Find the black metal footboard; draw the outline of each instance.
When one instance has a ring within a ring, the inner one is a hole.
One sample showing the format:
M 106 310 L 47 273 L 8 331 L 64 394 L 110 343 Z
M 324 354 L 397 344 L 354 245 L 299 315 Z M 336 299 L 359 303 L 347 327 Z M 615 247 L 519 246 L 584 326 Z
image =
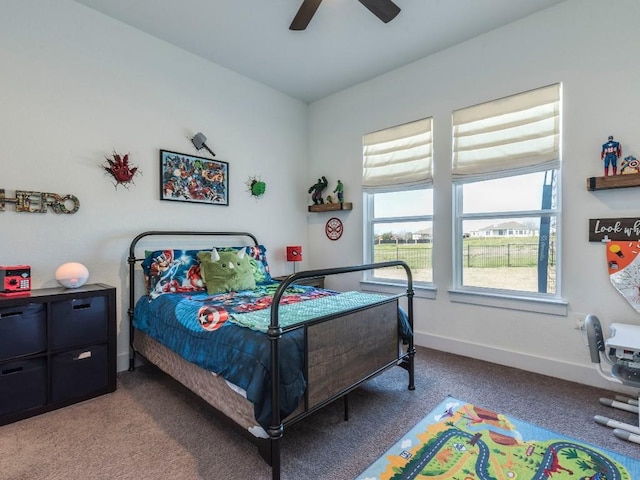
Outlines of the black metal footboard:
M 287 331 L 299 328 L 305 328 L 307 375 L 308 382 L 304 412 L 288 422 L 297 421 L 348 393 L 372 377 L 396 365 L 402 365 L 409 373 L 409 390 L 415 389 L 414 355 L 415 351 L 413 335 L 409 336 L 406 351 L 399 353 L 398 316 L 398 299 L 407 296 L 407 316 L 411 332 L 413 332 L 413 290 L 411 270 L 404 261 L 391 261 L 353 266 L 312 270 L 296 273 L 284 279 L 275 293 L 271 311 L 271 319 L 268 335 L 271 341 L 272 405 L 279 406 L 279 350 L 278 339 Z M 407 276 L 407 289 L 405 293 L 389 297 L 374 304 L 303 323 L 289 328 L 282 328 L 279 324 L 279 313 L 280 301 L 288 286 L 301 279 L 322 276 L 328 276 L 398 266 L 404 268 Z M 272 442 L 272 480 L 280 480 L 280 440 L 284 432 L 285 425 L 282 421 L 279 408 L 273 407 L 268 433 Z M 331 363 L 330 371 L 336 375 L 326 379 L 327 363 Z

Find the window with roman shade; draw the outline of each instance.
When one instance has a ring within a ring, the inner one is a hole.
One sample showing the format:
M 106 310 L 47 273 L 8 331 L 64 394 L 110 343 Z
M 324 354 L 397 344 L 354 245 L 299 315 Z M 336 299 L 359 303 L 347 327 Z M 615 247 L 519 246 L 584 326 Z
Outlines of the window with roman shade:
M 432 284 L 433 210 L 432 167 L 432 117 L 419 120 L 363 135 L 363 200 L 365 224 L 364 229 L 364 263 L 394 260 L 404 260 L 412 267 L 414 285 Z M 364 277 L 366 281 L 381 282 L 387 285 L 399 282 L 398 272 L 391 268 L 365 272 Z
M 468 290 L 498 291 L 502 297 L 559 298 L 561 253 L 560 248 L 561 207 L 560 203 L 561 131 L 561 85 L 554 84 L 454 111 L 452 115 L 452 150 L 454 269 L 454 290 Z
M 432 184 L 432 118 L 427 118 L 363 135 L 363 177 L 362 181 L 363 189 L 370 192 L 399 187 L 428 186 Z

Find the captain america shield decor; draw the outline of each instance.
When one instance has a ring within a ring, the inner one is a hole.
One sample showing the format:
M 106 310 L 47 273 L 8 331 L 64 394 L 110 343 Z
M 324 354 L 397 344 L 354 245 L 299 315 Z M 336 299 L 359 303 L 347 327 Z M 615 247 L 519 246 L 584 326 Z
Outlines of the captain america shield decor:
M 209 331 L 214 331 L 221 327 L 228 319 L 228 312 L 224 308 L 215 306 L 204 306 L 199 309 L 197 316 L 198 316 L 198 321 L 202 328 Z

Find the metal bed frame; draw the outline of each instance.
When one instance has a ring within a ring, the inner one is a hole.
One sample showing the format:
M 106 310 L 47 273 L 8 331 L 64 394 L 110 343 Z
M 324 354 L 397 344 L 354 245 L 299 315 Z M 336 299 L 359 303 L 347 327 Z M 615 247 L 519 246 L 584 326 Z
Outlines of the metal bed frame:
M 250 438 L 258 447 L 259 453 L 272 468 L 272 480 L 279 480 L 281 468 L 281 441 L 285 427 L 302 419 L 326 405 L 342 397 L 344 401 L 344 419 L 348 420 L 348 393 L 373 377 L 394 366 L 399 366 L 407 370 L 409 379 L 408 390 L 415 390 L 414 356 L 416 352 L 413 337 L 413 287 L 411 270 L 404 261 L 389 261 L 352 266 L 311 270 L 294 273 L 283 280 L 275 292 L 270 315 L 270 325 L 266 334 L 270 340 L 271 358 L 271 394 L 272 408 L 270 425 L 267 429 L 269 439 Z M 403 267 L 406 273 L 407 288 L 405 293 L 391 296 L 374 304 L 311 320 L 289 327 L 281 327 L 278 320 L 280 301 L 288 286 L 301 279 L 322 276 L 330 276 L 389 267 Z M 382 320 L 378 321 L 372 313 L 378 307 L 389 312 L 389 305 L 395 305 L 396 310 L 395 337 L 395 354 L 391 359 L 388 339 L 380 339 L 380 348 L 374 347 L 374 351 L 387 350 L 379 355 L 367 355 L 369 361 L 378 361 L 373 367 L 364 369 L 366 364 L 355 357 L 333 358 L 337 364 L 334 371 L 353 370 L 354 377 L 346 384 L 330 384 L 328 393 L 324 380 L 323 388 L 310 392 L 314 386 L 312 382 L 316 378 L 309 357 L 321 358 L 326 355 L 326 350 L 315 350 L 318 346 L 310 347 L 316 337 L 322 335 L 324 324 L 336 329 L 345 328 L 350 332 L 361 330 L 365 336 L 380 323 L 380 331 L 389 326 L 382 327 Z M 308 384 L 304 399 L 304 407 L 302 411 L 283 420 L 280 413 L 279 340 L 284 333 L 300 328 L 304 329 L 305 339 L 305 371 Z M 148 236 L 162 236 L 172 238 L 189 236 L 226 237 L 249 238 L 255 247 L 259 245 L 255 235 L 245 232 L 185 231 L 147 231 L 136 236 L 131 242 L 127 261 L 129 265 L 129 330 L 130 356 L 129 371 L 135 370 L 136 350 L 134 346 L 134 332 L 133 321 L 136 296 L 135 265 L 145 260 L 136 256 L 136 247 L 139 241 Z M 402 351 L 397 331 L 397 317 L 398 299 L 407 297 L 407 317 L 412 336 L 406 341 L 406 350 Z

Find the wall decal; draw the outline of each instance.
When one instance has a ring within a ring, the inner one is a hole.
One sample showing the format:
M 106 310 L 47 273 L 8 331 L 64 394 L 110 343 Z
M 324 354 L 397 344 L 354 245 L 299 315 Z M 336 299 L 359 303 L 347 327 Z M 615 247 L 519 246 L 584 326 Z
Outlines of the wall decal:
M 114 186 L 116 187 L 120 184 L 127 188 L 130 183 L 134 183 L 132 178 L 137 174 L 142 174 L 138 171 L 138 167 L 129 166 L 129 153 L 122 156 L 114 151 L 113 155 L 113 159 L 106 158 L 108 165 L 100 165 L 103 170 L 115 180 Z
M 325 226 L 325 233 L 327 237 L 331 240 L 338 240 L 342 236 L 344 228 L 343 229 L 343 224 L 341 220 L 335 217 L 328 220 Z
M 62 196 L 54 193 L 44 192 L 22 191 L 16 189 L 15 198 L 6 198 L 4 189 L 0 189 L 0 211 L 5 211 L 5 203 L 11 203 L 15 204 L 16 212 L 33 213 L 46 213 L 50 208 L 54 213 L 61 214 L 72 214 L 78 211 L 80 204 L 78 198 L 69 194 Z
M 606 256 L 609 276 L 612 284 L 616 289 L 638 313 L 640 311 L 640 258 L 638 255 L 640 251 L 640 243 L 627 241 L 623 242 L 612 241 L 607 243 Z
M 258 198 L 262 196 L 266 191 L 266 182 L 261 181 L 259 177 L 250 177 L 246 183 L 249 192 L 251 196 Z
M 198 151 L 204 148 L 214 157 L 217 155 L 206 145 L 207 138 L 202 132 L 198 132 L 195 136 L 191 138 L 191 140 L 193 144 Z

